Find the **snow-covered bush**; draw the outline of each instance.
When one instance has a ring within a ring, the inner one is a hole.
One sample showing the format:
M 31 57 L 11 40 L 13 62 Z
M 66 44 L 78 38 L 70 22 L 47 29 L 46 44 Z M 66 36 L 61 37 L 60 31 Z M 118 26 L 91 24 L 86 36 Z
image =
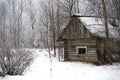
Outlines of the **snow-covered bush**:
M 33 60 L 34 56 L 32 51 L 23 49 L 12 49 L 6 48 L 8 49 L 1 49 L 0 52 L 0 74 L 1 76 L 6 75 L 22 75 L 24 72 L 30 65 Z

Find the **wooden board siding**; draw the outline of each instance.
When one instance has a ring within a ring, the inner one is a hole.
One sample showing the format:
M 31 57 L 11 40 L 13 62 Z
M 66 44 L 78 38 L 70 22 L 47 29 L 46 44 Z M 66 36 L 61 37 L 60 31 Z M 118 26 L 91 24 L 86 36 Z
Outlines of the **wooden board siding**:
M 96 61 L 97 63 L 97 52 L 96 54 L 97 49 L 96 44 L 96 40 L 93 40 L 93 36 L 92 35 L 89 31 L 83 24 L 84 23 L 79 22 L 81 21 L 76 18 L 75 18 L 71 20 L 68 24 L 63 31 L 63 32 L 59 39 L 63 41 L 64 41 L 64 60 L 66 61 L 70 60 L 73 61 L 71 60 L 75 61 L 73 60 L 77 61 L 75 60 L 79 61 L 77 60 L 82 61 Z M 87 53 L 85 54 L 79 54 L 79 56 L 76 52 L 76 47 L 77 47 L 79 46 L 83 46 L 87 47 Z
M 67 47 L 68 43 L 67 40 L 64 40 L 64 60 L 67 61 L 68 59 L 68 45 Z
M 93 54 L 89 54 L 81 55 L 69 54 L 68 60 L 69 58 L 69 60 L 78 61 L 92 61 L 97 62 L 97 55 Z
M 97 63 L 97 57 L 96 48 L 97 50 L 96 45 L 96 41 L 94 40 L 67 40 L 67 48 L 68 60 L 75 60 L 79 61 L 77 60 L 82 61 L 96 61 Z M 87 48 L 87 54 L 78 54 L 80 55 L 76 54 L 76 47 L 78 46 L 86 46 Z
M 65 29 L 63 34 L 62 35 L 62 39 L 87 39 L 91 37 L 90 32 L 88 30 L 79 20 L 75 19 L 70 23 L 69 22 L 69 26 L 68 24 L 66 29 Z
M 90 32 L 91 30 L 86 27 L 86 23 L 82 23 L 77 17 L 72 17 L 66 26 L 63 30 L 61 34 L 58 38 L 57 41 L 64 41 L 64 45 L 61 47 L 64 47 L 64 60 L 66 61 L 70 60 L 71 61 L 82 61 L 97 62 L 103 62 L 103 57 L 104 59 L 103 55 L 105 51 L 104 50 L 105 45 L 104 42 L 104 37 L 97 36 L 97 34 L 95 33 Z M 111 39 L 112 43 L 110 42 L 109 43 L 110 52 L 114 58 L 115 59 L 117 59 L 117 55 L 119 59 L 120 53 L 119 55 L 120 49 L 120 45 L 116 46 L 116 42 L 114 45 L 113 42 L 114 43 Z M 79 54 L 76 53 L 79 51 Z M 113 54 L 114 53 L 116 54 Z

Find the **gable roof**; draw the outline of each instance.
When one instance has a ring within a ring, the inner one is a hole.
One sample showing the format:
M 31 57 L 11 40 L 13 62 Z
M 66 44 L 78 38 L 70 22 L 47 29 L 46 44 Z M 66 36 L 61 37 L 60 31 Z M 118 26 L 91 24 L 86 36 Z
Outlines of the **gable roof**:
M 62 37 L 65 32 L 66 29 L 69 28 L 68 25 L 73 19 L 74 17 L 78 19 L 89 31 L 91 33 L 97 35 L 95 36 L 104 37 L 106 36 L 105 33 L 104 19 L 103 18 L 89 17 L 83 17 L 75 16 L 73 17 L 72 17 L 67 25 L 63 30 L 62 33 L 58 38 L 58 40 L 61 40 Z M 119 33 L 116 31 L 115 30 L 113 26 L 108 22 L 108 23 L 109 37 L 112 38 L 116 39 L 119 38 Z
M 85 26 L 90 32 L 96 34 L 98 36 L 103 37 L 107 36 L 105 34 L 105 29 L 104 22 L 103 18 L 99 18 L 87 17 L 78 17 L 78 18 Z M 118 38 L 119 36 L 118 32 L 116 32 L 113 26 L 108 22 L 108 23 L 109 37 L 112 38 Z

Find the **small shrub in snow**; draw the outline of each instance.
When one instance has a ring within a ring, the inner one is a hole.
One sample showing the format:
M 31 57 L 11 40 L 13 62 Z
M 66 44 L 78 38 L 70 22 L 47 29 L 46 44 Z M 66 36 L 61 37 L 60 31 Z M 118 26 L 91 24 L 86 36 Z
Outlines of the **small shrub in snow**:
M 33 52 L 29 50 L 19 49 L 13 49 L 15 50 L 11 49 L 13 50 L 7 48 L 7 49 L 0 50 L 0 74 L 3 75 L 22 75 L 24 71 L 28 68 L 33 60 L 33 56 L 34 58 L 33 53 Z

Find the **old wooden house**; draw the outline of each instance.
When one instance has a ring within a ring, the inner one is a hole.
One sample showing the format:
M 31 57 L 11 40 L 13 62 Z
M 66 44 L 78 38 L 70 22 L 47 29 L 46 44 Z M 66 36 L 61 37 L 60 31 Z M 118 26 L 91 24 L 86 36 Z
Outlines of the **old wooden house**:
M 103 19 L 99 18 L 87 17 L 80 17 L 75 15 L 73 16 L 72 16 L 70 20 L 66 26 L 63 30 L 60 36 L 59 36 L 57 41 L 61 43 L 62 41 L 63 43 L 64 44 L 60 47 L 64 49 L 64 52 L 62 51 L 64 54 L 62 54 L 62 57 L 64 57 L 64 61 L 82 61 L 89 62 L 98 63 L 100 55 L 99 54 L 103 54 L 104 48 L 105 29 Z M 109 33 L 110 38 L 116 38 L 118 35 L 118 33 L 114 31 L 113 30 L 113 25 L 112 27 L 109 23 L 108 25 L 109 27 L 110 35 Z M 98 54 L 99 51 L 100 53 Z

